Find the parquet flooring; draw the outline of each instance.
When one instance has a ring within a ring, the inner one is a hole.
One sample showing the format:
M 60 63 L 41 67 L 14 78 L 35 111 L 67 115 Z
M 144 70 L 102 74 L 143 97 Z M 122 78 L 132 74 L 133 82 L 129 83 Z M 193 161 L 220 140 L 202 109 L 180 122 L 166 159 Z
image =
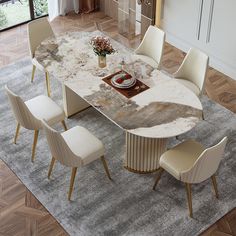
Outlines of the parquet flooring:
M 45 236 L 61 236 L 67 235 L 64 230 L 14 174 L 1 160 L 0 162 L 0 236 Z M 117 33 L 118 29 L 117 22 L 100 12 L 90 14 L 78 15 L 72 13 L 65 17 L 59 17 L 52 22 L 53 31 L 58 34 L 67 31 L 77 31 L 81 30 L 92 31 L 98 28 L 116 40 L 121 42 L 128 47 L 136 48 L 140 41 L 139 36 L 129 41 Z M 27 25 L 23 25 L 0 33 L 0 68 L 16 61 L 29 55 L 27 35 Z M 236 81 L 211 68 L 210 68 L 207 78 L 205 92 L 209 97 L 234 112 L 236 112 Z M 236 209 L 234 209 L 202 234 L 202 236 L 236 236 Z M 185 55 L 184 53 L 172 46 L 166 43 L 164 51 L 163 65 L 163 69 L 171 73 L 177 70 Z

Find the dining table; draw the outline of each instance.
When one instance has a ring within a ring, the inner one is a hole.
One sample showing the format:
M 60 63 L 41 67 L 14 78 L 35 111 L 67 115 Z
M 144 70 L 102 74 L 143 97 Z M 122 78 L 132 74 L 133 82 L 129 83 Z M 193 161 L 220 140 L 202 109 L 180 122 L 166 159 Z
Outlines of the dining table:
M 40 64 L 48 71 L 51 79 L 56 79 L 60 81 L 62 85 L 63 102 L 65 112 L 68 117 L 91 106 L 123 130 L 126 140 L 126 151 L 124 159 L 124 167 L 128 170 L 137 173 L 150 173 L 159 170 L 159 157 L 166 151 L 168 139 L 190 131 L 202 118 L 203 109 L 200 99 L 189 89 L 180 83 L 167 73 L 161 70 L 154 68 L 148 64 L 138 55 L 131 49 L 112 39 L 109 39 L 116 51 L 115 53 L 107 56 L 107 66 L 103 68 L 98 67 L 98 60 L 90 43 L 92 38 L 99 35 L 104 36 L 103 32 L 97 31 L 92 32 L 68 32 L 52 37 L 46 39 L 36 48 L 35 57 Z M 126 89 L 118 89 L 109 82 L 113 76 L 122 72 L 125 72 L 135 78 L 137 82 L 132 88 Z

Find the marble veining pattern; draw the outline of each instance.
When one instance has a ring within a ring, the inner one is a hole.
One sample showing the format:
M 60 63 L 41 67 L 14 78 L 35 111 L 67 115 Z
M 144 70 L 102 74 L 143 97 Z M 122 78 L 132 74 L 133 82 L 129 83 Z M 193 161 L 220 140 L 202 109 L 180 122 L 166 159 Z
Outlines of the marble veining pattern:
M 118 52 L 107 56 L 107 66 L 104 70 L 98 67 L 97 57 L 94 53 L 89 42 L 92 37 L 103 33 L 96 31 L 91 33 L 87 32 L 72 32 L 61 35 L 56 38 L 50 38 L 44 41 L 38 48 L 35 55 L 39 63 L 43 65 L 51 75 L 63 83 L 116 124 L 122 128 L 137 135 L 148 137 L 164 138 L 178 135 L 186 132 L 193 128 L 202 117 L 202 106 L 200 101 L 197 96 L 178 82 L 164 73 L 153 68 L 141 60 L 132 51 L 115 41 L 111 40 L 114 47 Z M 129 99 L 124 96 L 103 81 L 101 79 L 121 69 L 126 70 L 151 88 Z M 125 65 L 122 65 L 121 61 L 125 61 Z

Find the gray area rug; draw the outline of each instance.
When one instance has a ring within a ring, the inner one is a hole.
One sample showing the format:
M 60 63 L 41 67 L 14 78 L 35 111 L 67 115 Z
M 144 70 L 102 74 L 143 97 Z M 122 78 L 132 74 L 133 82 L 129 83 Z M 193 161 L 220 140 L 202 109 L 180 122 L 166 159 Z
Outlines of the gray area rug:
M 26 99 L 46 92 L 44 75 L 37 70 L 34 84 L 30 84 L 31 66 L 30 60 L 26 58 L 4 68 L 0 69 L 0 83 L 1 87 L 0 96 L 0 143 L 1 147 L 0 154 L 1 159 L 10 167 L 27 187 L 39 200 L 66 230 L 71 235 L 169 235 L 188 235 L 186 236 L 197 235 L 236 206 L 236 118 L 234 114 L 204 96 L 202 100 L 204 108 L 206 121 L 202 121 L 190 132 L 179 137 L 181 139 L 194 138 L 202 143 L 207 147 L 213 145 L 225 135 L 229 136 L 229 141 L 227 145 L 225 156 L 221 163 L 217 176 L 220 195 L 219 201 L 214 197 L 210 180 L 205 181 L 204 183 L 193 186 L 193 201 L 194 219 L 188 218 L 188 212 L 186 196 L 184 185 L 165 172 L 155 192 L 152 188 L 156 174 L 142 175 L 131 173 L 123 168 L 124 146 L 125 141 L 123 131 L 116 126 L 94 109 L 90 108 L 66 121 L 69 128 L 78 125 L 84 126 L 104 142 L 106 150 L 106 156 L 113 180 L 109 181 L 104 172 L 102 164 L 99 160 L 79 170 L 76 179 L 72 202 L 67 202 L 67 193 L 69 185 L 70 169 L 62 166 L 57 162 L 50 181 L 46 178 L 50 160 L 50 154 L 44 134 L 40 133 L 36 154 L 36 160 L 34 164 L 30 162 L 33 133 L 22 128 L 17 145 L 13 145 L 13 140 L 16 124 L 9 106 L 4 89 L 4 84 L 8 84 L 11 89 Z M 52 88 L 52 98 L 61 104 L 61 85 L 55 80 L 51 80 Z M 171 138 L 169 146 L 175 145 L 177 141 Z M 59 124 L 56 129 L 63 130 Z

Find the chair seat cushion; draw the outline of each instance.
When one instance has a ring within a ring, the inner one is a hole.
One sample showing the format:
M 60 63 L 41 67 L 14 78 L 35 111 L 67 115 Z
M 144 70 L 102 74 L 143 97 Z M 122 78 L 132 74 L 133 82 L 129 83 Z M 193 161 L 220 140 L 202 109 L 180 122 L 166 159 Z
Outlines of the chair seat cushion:
M 83 127 L 77 126 L 75 127 L 74 127 L 69 130 L 62 133 L 62 136 L 71 150 L 75 155 L 80 157 L 82 160 L 83 165 L 89 164 L 91 162 L 99 158 L 104 155 L 104 147 L 101 141 L 98 139 L 86 129 Z
M 32 60 L 32 64 L 36 66 L 36 68 L 43 72 L 46 72 L 46 70 L 34 57 Z
M 200 95 L 200 90 L 195 84 L 188 80 L 181 78 L 175 78 L 175 79 L 186 87 L 188 88 L 194 93 L 198 96 Z
M 158 66 L 159 64 L 154 60 L 152 58 L 142 54 L 137 54 L 135 55 L 136 59 L 140 59 L 148 64 L 154 68 L 158 68 Z
M 160 158 L 160 166 L 172 175 L 177 179 L 180 180 L 180 177 L 181 173 L 186 171 L 193 167 L 193 166 L 195 162 L 203 151 L 204 151 L 204 147 L 199 143 L 195 141 L 191 140 L 189 140 L 184 142 L 165 152 Z
M 58 105 L 50 98 L 44 95 L 40 95 L 25 102 L 26 105 L 30 111 L 34 116 L 36 118 L 40 120 L 44 119 L 49 125 L 52 125 L 57 123 L 65 119 L 65 115 L 63 109 Z

